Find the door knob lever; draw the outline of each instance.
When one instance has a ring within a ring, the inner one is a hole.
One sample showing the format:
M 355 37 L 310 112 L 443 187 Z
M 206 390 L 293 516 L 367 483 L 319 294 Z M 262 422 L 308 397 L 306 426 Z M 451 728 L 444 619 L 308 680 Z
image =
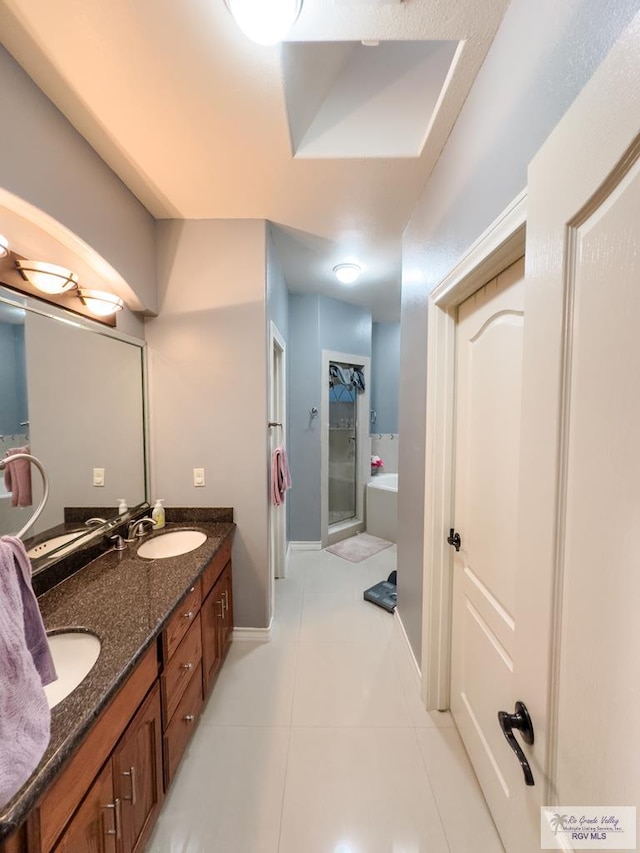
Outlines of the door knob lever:
M 526 785 L 531 787 L 535 784 L 531 768 L 523 751 L 513 732 L 514 728 L 520 732 L 524 742 L 531 746 L 534 742 L 534 733 L 532 721 L 525 704 L 519 701 L 515 705 L 515 712 L 511 714 L 504 711 L 498 711 L 498 718 L 501 729 L 509 745 L 515 754 L 522 768 Z
M 460 534 L 456 532 L 454 528 L 451 528 L 449 534 L 447 538 L 447 543 L 455 548 L 456 552 L 460 551 L 461 543 L 461 539 Z

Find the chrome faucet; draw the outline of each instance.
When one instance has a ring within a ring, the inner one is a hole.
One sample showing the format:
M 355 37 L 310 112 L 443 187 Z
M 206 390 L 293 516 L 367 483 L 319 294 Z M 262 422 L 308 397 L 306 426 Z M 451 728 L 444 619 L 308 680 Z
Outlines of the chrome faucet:
M 146 524 L 152 528 L 155 523 L 152 518 L 144 517 L 134 521 L 129 524 L 126 542 L 127 541 L 132 542 L 137 538 L 142 538 L 145 534 L 144 528 Z
M 88 518 L 83 524 L 88 527 L 95 527 L 103 525 L 101 524 L 106 524 L 106 519 L 98 517 Z

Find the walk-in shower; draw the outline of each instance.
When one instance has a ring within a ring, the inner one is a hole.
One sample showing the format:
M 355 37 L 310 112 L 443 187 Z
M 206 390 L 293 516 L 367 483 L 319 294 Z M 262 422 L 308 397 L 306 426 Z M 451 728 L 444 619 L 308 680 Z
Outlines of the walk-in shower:
M 323 440 L 322 444 L 323 468 L 322 532 L 324 545 L 364 530 L 364 489 L 368 474 L 369 455 L 368 442 L 369 395 L 368 388 L 369 358 L 323 350 L 323 384 L 325 389 L 322 410 Z

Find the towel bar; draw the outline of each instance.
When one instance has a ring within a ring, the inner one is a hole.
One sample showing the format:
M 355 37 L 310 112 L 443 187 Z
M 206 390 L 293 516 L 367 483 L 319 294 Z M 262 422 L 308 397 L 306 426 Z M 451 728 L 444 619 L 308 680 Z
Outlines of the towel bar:
M 15 534 L 17 538 L 22 539 L 25 533 L 33 526 L 40 516 L 47 502 L 49 494 L 49 480 L 43 465 L 40 460 L 30 454 L 15 454 L 0 460 L 0 471 L 4 470 L 8 463 L 22 459 L 27 460 L 33 464 L 39 471 L 41 475 L 43 484 L 43 495 L 39 505 L 31 517 L 21 530 Z

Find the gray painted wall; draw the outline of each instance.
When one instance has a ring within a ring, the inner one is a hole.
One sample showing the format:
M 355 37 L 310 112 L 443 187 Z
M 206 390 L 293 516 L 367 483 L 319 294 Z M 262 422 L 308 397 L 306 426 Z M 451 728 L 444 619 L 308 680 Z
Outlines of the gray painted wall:
M 267 323 L 273 322 L 286 342 L 288 338 L 289 312 L 288 299 L 289 295 L 280 260 L 271 232 L 270 225 L 267 230 Z
M 371 356 L 371 313 L 365 309 L 327 297 L 314 295 L 289 294 L 288 385 L 289 459 L 293 484 L 289 497 L 288 531 L 291 541 L 321 541 L 321 441 L 320 418 L 310 418 L 309 412 L 312 407 L 320 408 L 321 395 L 329 387 L 321 381 L 322 350 L 326 349 L 366 356 Z
M 320 312 L 319 325 L 320 347 L 324 349 L 366 356 L 371 356 L 371 346 L 372 324 L 371 312 L 358 306 L 321 295 L 319 299 L 319 308 Z
M 235 623 L 242 627 L 268 627 L 270 614 L 267 509 L 267 447 L 266 224 L 263 220 L 195 220 L 159 222 L 159 282 L 160 316 L 146 321 L 150 374 L 152 497 L 165 498 L 167 506 L 232 506 L 238 526 L 234 543 L 234 569 Z M 206 486 L 200 489 L 193 486 L 193 467 L 205 467 Z
M 79 236 L 97 251 L 122 275 L 148 310 L 156 311 L 155 220 L 83 138 L 31 80 L 4 48 L 0 46 L 0 114 L 5 118 L 0 136 L 0 186 L 49 214 Z
M 295 541 L 319 541 L 321 501 L 320 491 L 321 437 L 319 417 L 311 419 L 308 414 L 312 407 L 320 408 L 320 380 L 321 362 L 319 325 L 320 321 L 319 297 L 314 295 L 289 294 L 288 380 L 288 453 L 292 479 L 292 488 L 288 494 L 288 529 L 289 539 Z
M 371 365 L 371 409 L 376 412 L 376 423 L 371 425 L 371 433 L 398 433 L 399 411 L 400 347 L 400 323 L 374 323 L 372 328 Z
M 399 576 L 398 609 L 417 659 L 421 658 L 423 552 L 424 548 L 424 484 L 426 380 L 427 293 L 449 272 L 476 239 L 527 184 L 527 164 L 601 62 L 613 42 L 638 9 L 638 0 L 537 0 L 512 0 L 485 62 L 410 221 L 403 240 L 402 327 L 400 397 L 400 449 L 399 472 L 402 485 L 399 496 L 398 549 Z

